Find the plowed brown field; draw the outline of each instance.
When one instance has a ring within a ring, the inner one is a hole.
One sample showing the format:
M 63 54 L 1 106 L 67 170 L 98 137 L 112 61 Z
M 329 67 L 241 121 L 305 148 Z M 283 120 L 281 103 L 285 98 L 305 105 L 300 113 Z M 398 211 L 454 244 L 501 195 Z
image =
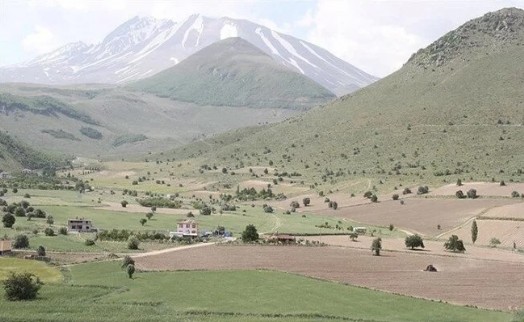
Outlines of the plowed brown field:
M 210 246 L 163 254 L 136 258 L 136 267 L 142 270 L 224 270 L 269 269 L 289 272 L 392 292 L 461 304 L 467 304 L 490 308 L 504 309 L 520 307 L 524 304 L 524 263 L 495 260 L 486 260 L 456 256 L 436 255 L 429 255 L 423 252 L 384 252 L 380 257 L 372 256 L 370 250 L 339 247 L 252 246 Z M 440 272 L 432 273 L 422 271 L 428 264 L 433 264 Z

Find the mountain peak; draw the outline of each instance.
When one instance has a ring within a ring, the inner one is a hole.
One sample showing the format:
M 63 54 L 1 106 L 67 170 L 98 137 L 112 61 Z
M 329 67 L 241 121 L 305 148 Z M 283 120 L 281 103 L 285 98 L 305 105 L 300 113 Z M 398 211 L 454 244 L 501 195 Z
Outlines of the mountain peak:
M 454 30 L 449 32 L 424 49 L 420 50 L 410 58 L 408 62 L 425 68 L 432 67 L 440 67 L 461 56 L 476 52 L 478 53 L 487 54 L 501 51 L 509 45 L 513 45 L 518 44 L 524 41 L 524 10 L 516 8 L 505 8 L 497 11 L 488 13 L 481 17 L 469 21 Z

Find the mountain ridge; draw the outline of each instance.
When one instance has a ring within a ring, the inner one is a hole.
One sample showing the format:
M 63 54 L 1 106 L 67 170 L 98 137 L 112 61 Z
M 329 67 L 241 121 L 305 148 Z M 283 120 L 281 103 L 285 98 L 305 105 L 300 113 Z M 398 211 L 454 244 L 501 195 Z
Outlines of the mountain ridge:
M 268 55 L 247 41 L 239 37 L 232 37 L 219 41 L 208 46 L 195 53 L 180 63 L 151 77 L 130 84 L 129 88 L 141 90 L 180 101 L 190 102 L 202 105 L 229 106 L 236 106 L 305 109 L 325 103 L 335 97 L 335 95 L 303 75 L 277 63 Z
M 177 23 L 170 20 L 159 20 L 148 17 L 135 17 L 117 27 L 98 44 L 89 45 L 79 42 L 68 44 L 54 51 L 35 58 L 25 63 L 0 67 L 0 82 L 17 82 L 50 84 L 95 83 L 124 83 L 149 76 L 175 65 L 197 51 L 219 40 L 231 37 L 242 37 L 271 56 L 279 63 L 305 75 L 338 95 L 346 94 L 373 83 L 377 78 L 338 58 L 324 49 L 294 37 L 280 33 L 263 26 L 241 19 L 223 18 L 209 18 L 197 14 L 189 17 L 184 21 Z

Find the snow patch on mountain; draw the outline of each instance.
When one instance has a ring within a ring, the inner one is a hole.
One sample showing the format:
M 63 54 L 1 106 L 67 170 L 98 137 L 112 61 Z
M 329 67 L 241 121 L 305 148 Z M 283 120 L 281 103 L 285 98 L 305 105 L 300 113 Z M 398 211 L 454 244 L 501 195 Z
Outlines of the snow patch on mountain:
M 231 23 L 226 23 L 222 28 L 220 31 L 220 39 L 222 40 L 228 38 L 238 37 L 238 31 L 237 26 Z
M 276 61 L 305 75 L 338 95 L 343 95 L 374 82 L 378 79 L 362 71 L 319 47 L 288 35 L 282 34 L 260 25 L 248 21 L 229 18 L 210 18 L 199 15 L 193 15 L 178 23 L 170 20 L 160 20 L 149 17 L 135 17 L 117 27 L 98 44 L 90 45 L 80 42 L 68 44 L 54 51 L 37 57 L 27 62 L 15 65 L 0 67 L 0 82 L 39 82 L 48 84 L 97 83 L 125 83 L 157 73 L 176 64 L 201 49 L 222 39 L 233 37 L 241 37 L 262 50 Z

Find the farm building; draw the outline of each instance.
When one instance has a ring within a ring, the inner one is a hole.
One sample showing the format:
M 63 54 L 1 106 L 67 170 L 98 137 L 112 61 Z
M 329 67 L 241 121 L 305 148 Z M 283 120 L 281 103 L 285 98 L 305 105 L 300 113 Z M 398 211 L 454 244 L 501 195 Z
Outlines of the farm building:
M 68 231 L 81 232 L 88 232 L 95 231 L 96 229 L 90 220 L 84 219 L 80 218 L 82 219 L 69 219 L 68 222 Z
M 354 232 L 358 234 L 366 234 L 367 230 L 367 227 L 354 227 L 353 229 L 353 233 Z
M 11 241 L 9 240 L 0 240 L 0 255 L 2 255 L 10 253 L 12 249 L 11 246 Z
M 296 239 L 295 238 L 294 236 L 285 234 L 279 234 L 277 233 L 267 237 L 266 239 L 268 242 L 272 242 L 276 243 L 280 242 L 281 243 L 294 243 Z
M 177 228 L 176 232 L 172 232 L 170 233 L 171 237 L 175 236 L 180 237 L 197 237 L 198 235 L 198 225 L 196 221 L 192 220 L 185 220 L 177 223 Z

